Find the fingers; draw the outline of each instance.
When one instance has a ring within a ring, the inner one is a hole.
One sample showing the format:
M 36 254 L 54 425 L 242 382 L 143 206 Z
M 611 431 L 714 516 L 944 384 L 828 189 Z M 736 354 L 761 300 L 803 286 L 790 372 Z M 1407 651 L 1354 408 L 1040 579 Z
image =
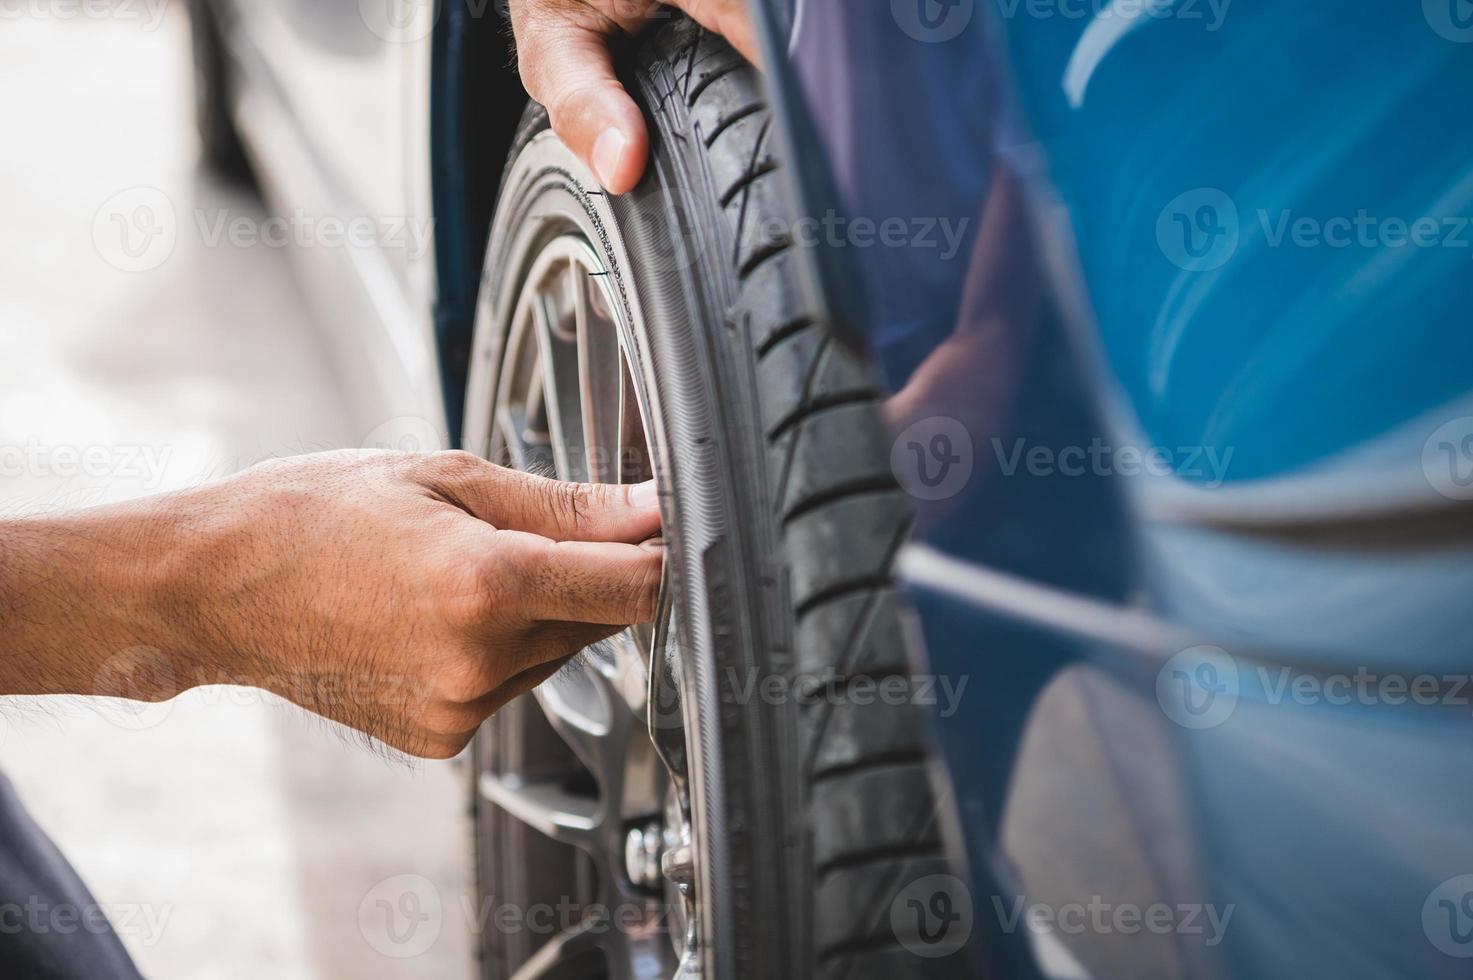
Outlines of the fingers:
M 553 130 L 590 169 L 606 191 L 617 195 L 632 190 L 642 176 L 648 153 L 648 134 L 641 113 L 616 76 L 608 45 L 609 35 L 621 30 L 614 21 L 586 9 L 574 14 L 575 5 L 528 0 L 523 17 L 514 19 L 520 71 L 527 92 L 547 109 Z
M 658 494 L 653 481 L 635 485 L 621 484 L 576 484 L 552 480 L 514 471 L 501 487 L 495 508 L 502 521 L 490 523 L 535 534 L 557 541 L 608 541 L 638 543 L 658 534 L 661 527 Z
M 684 11 L 694 20 L 705 28 L 723 36 L 734 48 L 755 65 L 761 65 L 760 50 L 746 9 L 745 0 L 673 0 L 674 4 Z
M 427 464 L 414 472 L 417 480 L 493 527 L 522 531 L 557 541 L 607 541 L 639 543 L 660 532 L 659 496 L 653 482 L 635 485 L 595 485 L 566 483 L 504 468 L 465 453 L 446 453 L 427 458 Z
M 517 612 L 525 620 L 532 621 L 630 625 L 652 621 L 657 607 L 664 553 L 663 543 L 648 543 L 643 545 L 574 541 L 555 542 L 524 533 L 500 531 L 501 543 L 488 567 L 488 575 L 514 578 L 500 590 L 516 597 Z

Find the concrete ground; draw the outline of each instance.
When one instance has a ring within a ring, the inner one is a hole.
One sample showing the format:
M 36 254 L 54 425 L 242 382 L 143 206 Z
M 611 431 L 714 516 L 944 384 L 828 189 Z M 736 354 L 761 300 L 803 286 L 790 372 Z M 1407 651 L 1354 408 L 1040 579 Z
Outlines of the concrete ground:
M 250 216 L 260 205 L 196 176 L 190 127 L 187 27 L 175 3 L 155 30 L 144 21 L 158 4 L 122 3 L 108 15 L 89 5 L 41 2 L 5 13 L 0 46 L 0 361 L 0 512 L 15 513 L 89 504 L 193 484 L 275 455 L 359 444 L 371 423 L 350 417 L 326 353 L 278 249 L 203 248 L 182 238 L 166 267 L 132 275 L 107 265 L 94 247 L 91 224 L 100 206 L 120 189 L 146 184 Z M 409 977 L 454 980 L 472 975 L 463 774 L 452 764 L 409 765 L 381 758 L 299 711 L 238 689 L 214 688 L 189 693 L 162 709 L 136 712 L 53 699 L 12 699 L 0 705 L 0 765 L 112 915 L 145 975 L 163 980 Z

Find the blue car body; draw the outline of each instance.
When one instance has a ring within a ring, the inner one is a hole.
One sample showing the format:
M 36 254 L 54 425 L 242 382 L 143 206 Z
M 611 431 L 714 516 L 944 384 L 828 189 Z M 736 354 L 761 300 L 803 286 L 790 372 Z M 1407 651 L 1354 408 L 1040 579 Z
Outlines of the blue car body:
M 972 878 L 970 919 L 980 972 L 992 976 L 1418 977 L 1468 975 L 1473 935 L 1473 685 L 1468 684 L 1473 565 L 1467 503 L 1473 476 L 1473 112 L 1473 7 L 1459 0 L 1393 4 L 1274 4 L 1252 0 L 775 0 L 762 6 L 771 66 L 803 164 L 808 243 L 823 252 L 824 286 L 839 320 L 864 335 L 892 387 L 897 473 L 918 495 L 919 532 L 902 559 L 931 670 L 961 694 L 936 711 Z

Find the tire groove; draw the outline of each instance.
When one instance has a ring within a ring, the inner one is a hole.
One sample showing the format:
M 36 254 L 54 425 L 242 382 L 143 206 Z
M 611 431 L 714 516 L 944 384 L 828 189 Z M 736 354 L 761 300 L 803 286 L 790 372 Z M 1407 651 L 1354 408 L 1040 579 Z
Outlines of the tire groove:
M 756 103 L 737 110 L 719 119 L 712 132 L 705 138 L 704 143 L 707 148 L 711 148 L 719 137 L 738 122 L 766 110 L 767 106 L 762 103 Z
M 797 452 L 801 434 L 795 433 L 786 453 L 777 489 L 773 496 L 774 511 L 781 514 L 785 508 L 788 488 Z M 800 400 L 800 405 L 807 402 L 814 380 L 832 340 L 831 336 L 824 336 L 806 375 Z M 775 437 L 769 437 L 771 443 Z
M 815 881 L 819 881 L 836 871 L 868 864 L 890 864 L 903 859 L 911 859 L 944 855 L 944 850 L 939 840 L 916 841 L 880 848 L 867 848 L 834 856 L 815 866 Z
M 901 749 L 888 750 L 851 762 L 815 771 L 811 778 L 815 784 L 868 770 L 909 765 L 925 765 L 929 759 L 924 747 L 918 744 Z

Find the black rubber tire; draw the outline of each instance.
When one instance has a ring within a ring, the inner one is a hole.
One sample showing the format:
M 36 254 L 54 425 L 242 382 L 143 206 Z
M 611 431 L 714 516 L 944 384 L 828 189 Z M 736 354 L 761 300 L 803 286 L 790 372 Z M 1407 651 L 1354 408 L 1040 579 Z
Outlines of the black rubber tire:
M 194 113 L 196 129 L 200 143 L 200 165 L 215 175 L 245 186 L 255 186 L 254 175 L 231 114 L 230 91 L 231 77 L 218 14 L 212 0 L 191 0 L 189 12 L 194 68 Z
M 910 511 L 889 470 L 889 440 L 880 417 L 881 386 L 867 360 L 833 338 L 809 298 L 802 257 L 785 231 L 792 212 L 760 77 L 722 40 L 680 19 L 641 40 L 625 66 L 628 85 L 645 110 L 653 133 L 651 171 L 639 189 L 614 208 L 634 220 L 664 214 L 669 237 L 692 246 L 701 259 L 679 274 L 633 269 L 622 285 L 646 296 L 676 292 L 695 298 L 689 316 L 675 318 L 668 329 L 696 331 L 699 356 L 678 366 L 702 372 L 708 404 L 687 410 L 711 418 L 712 429 L 699 445 L 672 446 L 671 455 L 716 453 L 722 479 L 699 492 L 720 495 L 732 533 L 700 555 L 711 608 L 719 702 L 731 902 L 726 927 L 733 943 L 721 958 L 735 978 L 971 977 L 966 951 L 915 956 L 913 937 L 894 933 L 890 909 L 907 886 L 931 874 L 961 875 L 944 843 L 928 716 L 909 698 L 848 698 L 856 684 L 882 680 L 908 691 L 912 678 L 901 628 L 903 608 L 891 580 L 891 562 L 907 534 Z M 770 676 L 821 679 L 834 698 L 744 698 L 746 682 Z M 524 121 L 512 158 L 549 123 L 535 104 Z M 685 537 L 678 517 L 666 533 L 675 566 Z M 486 892 L 499 893 L 483 848 L 479 862 Z

